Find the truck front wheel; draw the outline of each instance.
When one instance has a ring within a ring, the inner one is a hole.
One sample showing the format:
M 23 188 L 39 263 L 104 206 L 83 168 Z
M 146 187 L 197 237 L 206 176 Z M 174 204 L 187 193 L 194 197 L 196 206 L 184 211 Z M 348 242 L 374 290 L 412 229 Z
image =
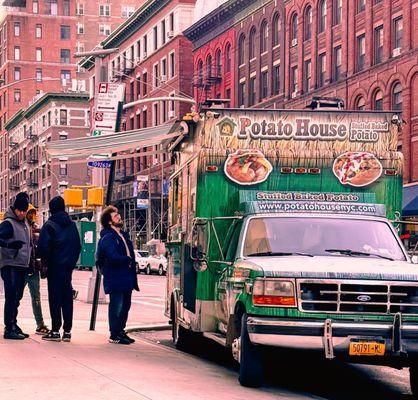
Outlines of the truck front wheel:
M 410 367 L 410 382 L 411 390 L 413 395 L 413 399 L 418 399 L 418 362 L 414 362 Z
M 260 387 L 263 382 L 263 364 L 260 350 L 255 345 L 251 343 L 247 328 L 247 314 L 242 315 L 241 331 L 241 335 L 239 339 L 239 361 L 240 365 L 239 372 L 239 381 L 242 386 L 249 387 Z

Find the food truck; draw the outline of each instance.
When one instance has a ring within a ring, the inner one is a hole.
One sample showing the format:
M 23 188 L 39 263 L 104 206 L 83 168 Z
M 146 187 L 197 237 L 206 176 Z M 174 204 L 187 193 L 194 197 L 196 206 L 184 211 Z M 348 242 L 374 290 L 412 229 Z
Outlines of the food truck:
M 184 133 L 170 146 L 176 169 L 170 179 L 169 212 L 168 267 L 166 314 L 171 320 L 173 341 L 178 348 L 186 348 L 200 334 L 228 347 L 239 364 L 239 381 L 243 386 L 257 387 L 263 383 L 263 352 L 270 347 L 318 350 L 328 360 L 337 358 L 354 362 L 387 365 L 399 368 L 410 366 L 412 390 L 418 393 L 418 270 L 407 254 L 399 237 L 397 221 L 401 213 L 403 156 L 397 150 L 398 136 L 401 129 L 400 116 L 391 112 L 367 112 L 295 110 L 217 109 L 209 108 L 194 116 L 194 121 L 182 122 Z

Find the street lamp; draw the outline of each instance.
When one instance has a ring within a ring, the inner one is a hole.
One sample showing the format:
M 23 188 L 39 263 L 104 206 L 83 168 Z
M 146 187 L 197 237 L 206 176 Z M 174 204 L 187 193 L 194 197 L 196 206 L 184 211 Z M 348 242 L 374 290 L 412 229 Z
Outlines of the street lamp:
M 36 77 L 32 77 L 30 78 L 26 78 L 15 81 L 5 85 L 2 84 L 5 82 L 4 79 L 0 79 L 0 90 L 3 89 L 5 89 L 16 84 L 20 84 L 19 83 L 33 80 L 37 80 L 37 78 Z M 54 81 L 58 80 L 61 81 L 61 78 L 48 77 L 44 77 L 40 82 L 40 83 L 46 81 Z

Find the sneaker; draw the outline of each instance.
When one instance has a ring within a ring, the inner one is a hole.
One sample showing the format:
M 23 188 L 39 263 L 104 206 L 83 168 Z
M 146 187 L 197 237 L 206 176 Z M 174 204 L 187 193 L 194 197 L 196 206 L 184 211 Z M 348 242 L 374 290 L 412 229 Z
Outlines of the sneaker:
M 15 330 L 5 330 L 3 335 L 4 339 L 19 340 L 24 340 L 26 337 L 22 334 L 18 332 Z
M 59 332 L 54 332 L 50 331 L 49 333 L 43 336 L 42 335 L 42 340 L 53 341 L 57 341 L 57 342 L 61 341 L 61 337 Z
M 18 326 L 16 326 L 15 331 L 19 334 L 23 335 L 25 338 L 29 338 L 29 334 L 23 332 L 21 328 Z
M 120 335 L 116 336 L 111 335 L 109 339 L 109 343 L 118 344 L 129 345 L 131 342 L 127 339 L 124 337 Z
M 45 335 L 49 333 L 50 331 L 50 329 L 46 327 L 48 326 L 43 325 L 39 327 L 38 327 L 35 332 L 36 334 L 41 335 Z
M 65 342 L 70 342 L 71 340 L 71 333 L 69 332 L 64 332 L 62 337 L 62 341 Z
M 128 340 L 131 343 L 135 343 L 135 339 L 132 338 L 128 336 L 128 334 L 124 331 L 121 336 Z

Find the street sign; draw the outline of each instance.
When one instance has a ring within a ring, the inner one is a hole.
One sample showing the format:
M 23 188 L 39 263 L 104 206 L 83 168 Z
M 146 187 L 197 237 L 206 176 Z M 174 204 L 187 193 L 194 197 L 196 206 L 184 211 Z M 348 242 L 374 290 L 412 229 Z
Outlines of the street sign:
M 110 168 L 112 164 L 112 161 L 106 160 L 104 161 L 89 161 L 88 164 L 89 167 L 100 168 Z
M 116 127 L 116 121 L 117 113 L 109 112 L 96 111 L 94 114 L 94 125 L 96 130 L 105 131 L 110 131 L 114 132 Z

